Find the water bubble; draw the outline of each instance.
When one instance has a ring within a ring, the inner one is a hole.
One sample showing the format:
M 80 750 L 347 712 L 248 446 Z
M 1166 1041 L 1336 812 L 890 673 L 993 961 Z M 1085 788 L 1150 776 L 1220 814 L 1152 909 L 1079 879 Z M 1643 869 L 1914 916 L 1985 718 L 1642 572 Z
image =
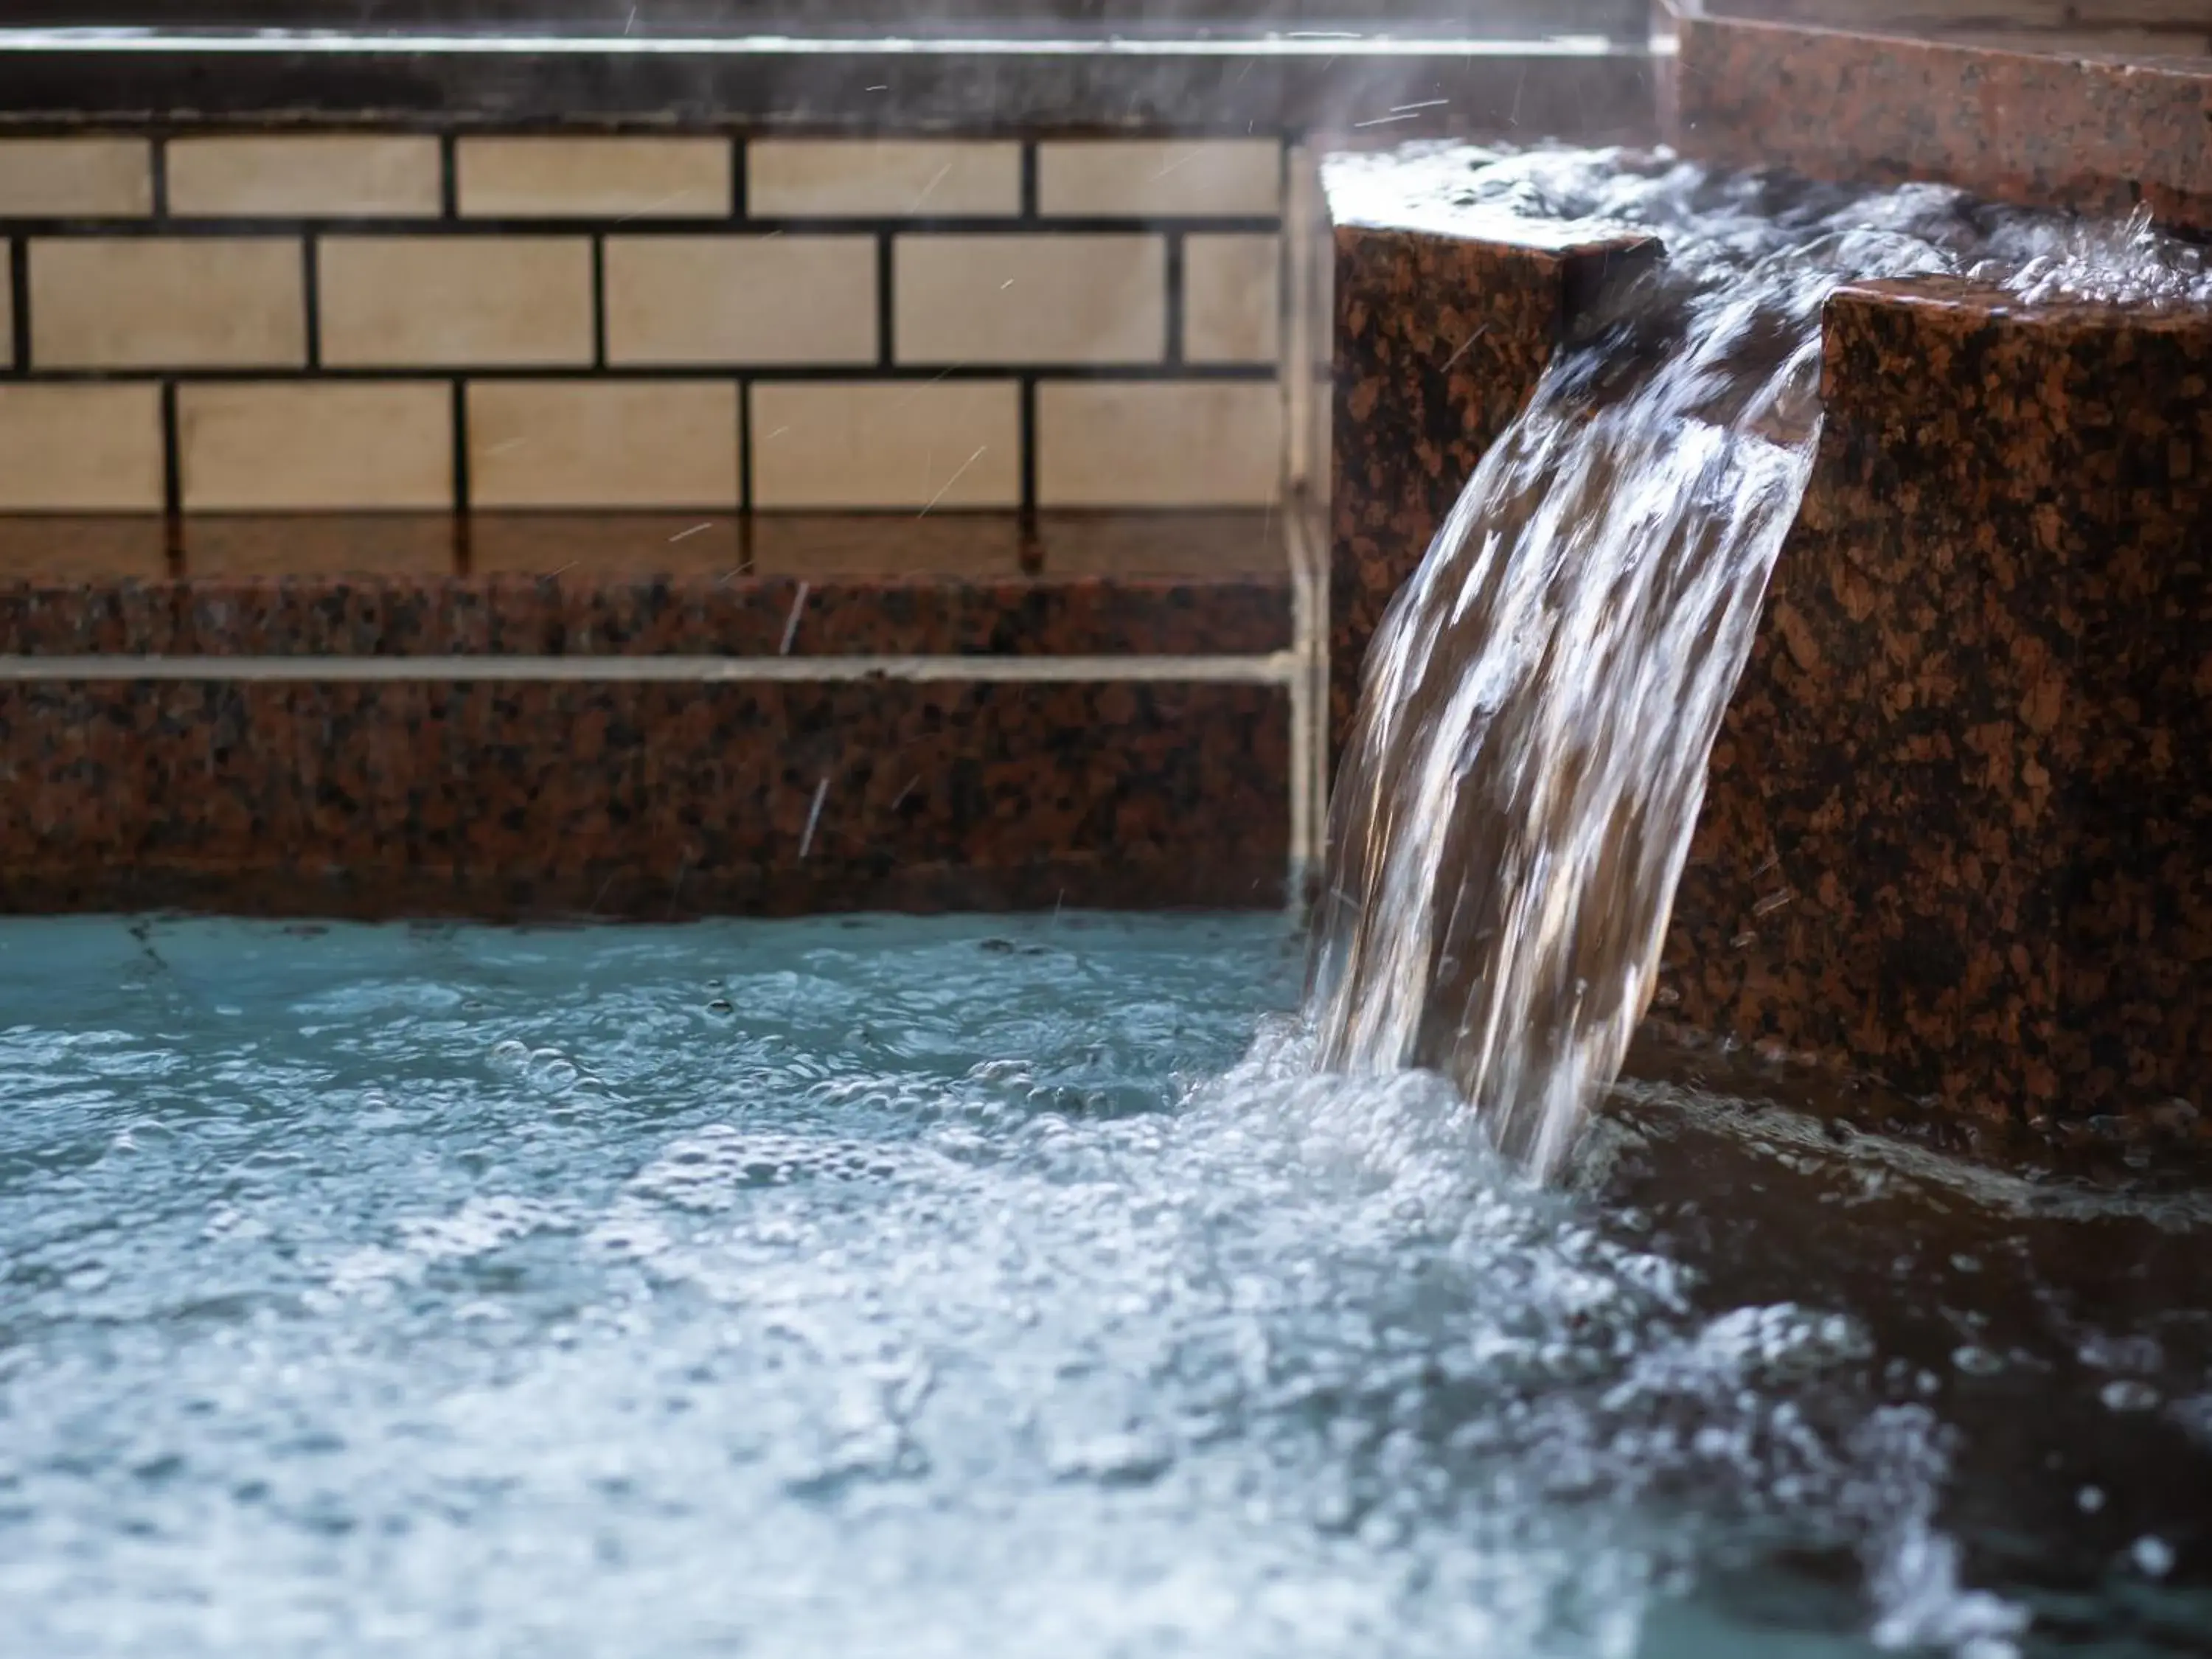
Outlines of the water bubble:
M 2101 1488 L 2092 1485 L 2081 1487 L 2076 1495 L 2076 1504 L 2081 1513 L 2093 1515 L 2100 1512 L 2106 1503 L 2106 1496 Z
M 574 1085 L 581 1074 L 579 1067 L 557 1048 L 544 1048 L 529 1053 L 525 1073 L 532 1086 L 545 1093 L 556 1094 L 564 1092 Z
M 2145 1576 L 2153 1579 L 2164 1578 L 2172 1570 L 2175 1562 L 2175 1554 L 2172 1547 L 2156 1536 L 2146 1535 L 2136 1540 L 2130 1550 L 2130 1558 L 2136 1569 Z
M 2106 1383 L 2099 1393 L 2100 1401 L 2111 1411 L 2130 1413 L 2151 1409 L 2159 1404 L 2161 1397 L 2158 1390 L 2148 1383 L 2132 1378 L 2119 1378 Z
M 2002 1357 L 1988 1349 L 1975 1345 L 1966 1345 L 1955 1349 L 1951 1358 L 1954 1367 L 1971 1376 L 1991 1376 L 2003 1370 L 2005 1362 Z
M 527 1062 L 530 1054 L 528 1046 L 520 1042 L 511 1038 L 499 1041 L 489 1049 L 489 1059 L 494 1068 L 510 1073 L 520 1073 Z
M 1174 1461 L 1175 1449 L 1163 1435 L 1139 1428 L 1085 1437 L 1055 1448 L 1048 1462 L 1055 1479 L 1087 1480 L 1112 1486 L 1148 1484 L 1164 1474 Z

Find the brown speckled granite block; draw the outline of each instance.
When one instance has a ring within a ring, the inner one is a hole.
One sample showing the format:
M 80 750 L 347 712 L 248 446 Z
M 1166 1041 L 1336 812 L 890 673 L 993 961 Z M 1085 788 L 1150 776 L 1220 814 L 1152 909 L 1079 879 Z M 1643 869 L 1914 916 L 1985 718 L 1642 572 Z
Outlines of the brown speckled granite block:
M 158 521 L 0 519 L 0 654 L 1263 654 L 1292 644 L 1291 586 L 1279 525 L 1266 514 L 1045 515 L 1026 544 L 1012 514 L 914 519 L 802 518 L 738 529 L 736 520 L 647 515 L 519 515 L 469 520 L 458 544 L 453 520 L 355 516 L 183 520 L 174 572 L 165 561 Z
M 270 913 L 664 915 L 892 907 L 1281 904 L 1291 855 L 1291 693 L 1279 663 L 1218 665 L 1292 647 L 1291 585 L 1280 525 L 1266 514 L 782 519 L 773 525 L 649 515 L 136 520 L 0 520 L 0 655 L 35 659 L 0 682 L 0 910 L 166 906 Z M 151 681 L 62 657 L 197 658 Z M 848 657 L 966 659 L 921 682 Z M 664 657 L 730 657 L 711 674 Z M 1144 668 L 1117 659 L 1192 658 Z
M 2144 202 L 2167 224 L 2212 232 L 2212 60 L 2179 58 L 2135 61 L 2086 52 L 2009 50 L 1957 41 L 1856 33 L 1736 18 L 1681 16 L 1670 140 L 1686 153 L 1738 165 L 1790 167 L 1813 177 L 1846 182 L 1936 179 L 2014 203 L 2120 212 Z
M 182 906 L 272 914 L 665 916 L 882 907 L 1266 906 L 1283 902 L 1290 773 L 1288 697 L 1281 687 L 1230 684 L 834 683 L 775 684 L 112 683 L 0 684 L 0 911 Z
M 2206 1097 L 2212 1076 L 2212 316 L 2068 307 L 2021 310 L 2001 295 L 1933 280 L 1846 289 L 1830 302 L 1825 338 L 1826 427 L 1811 489 L 1774 577 L 1763 627 L 1715 753 L 1704 818 L 1678 903 L 1667 985 L 1688 1023 L 1815 1055 L 1992 1120 L 2083 1119 Z
M 1541 245 L 1540 228 L 1522 224 L 1519 241 L 1366 222 L 1359 176 L 1331 173 L 1328 206 L 1334 224 L 1334 326 L 1329 570 L 1330 756 L 1340 755 L 1350 732 L 1366 647 L 1394 594 L 1417 566 L 1482 453 L 1525 405 L 1570 314 L 1619 262 L 1650 257 L 1654 244 L 1636 239 Z

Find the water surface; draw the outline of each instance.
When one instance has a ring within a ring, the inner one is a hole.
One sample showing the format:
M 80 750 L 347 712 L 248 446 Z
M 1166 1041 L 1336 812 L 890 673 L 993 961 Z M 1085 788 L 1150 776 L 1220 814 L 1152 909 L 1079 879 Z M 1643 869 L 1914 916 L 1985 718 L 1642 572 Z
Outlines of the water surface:
M 1499 1165 L 1437 1080 L 1317 1078 L 1293 1022 L 1303 943 L 1273 919 L 843 921 L 548 932 L 92 920 L 0 922 L 0 1653 L 27 1656 L 1267 1656 L 2204 1653 L 2212 1304 L 2193 1207 L 1983 1182 L 1788 1117 L 1632 1089 L 1602 1115 L 1565 1191 L 1540 1191 Z

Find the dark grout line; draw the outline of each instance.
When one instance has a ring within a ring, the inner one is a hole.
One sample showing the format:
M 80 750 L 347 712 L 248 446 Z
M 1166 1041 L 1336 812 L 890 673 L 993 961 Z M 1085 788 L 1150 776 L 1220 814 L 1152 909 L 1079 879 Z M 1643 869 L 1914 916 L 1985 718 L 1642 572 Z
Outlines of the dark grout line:
M 591 240 L 590 277 L 592 328 L 592 366 L 602 372 L 608 367 L 607 335 L 608 331 L 605 262 L 605 238 L 595 234 Z
M 449 131 L 440 134 L 441 215 L 443 221 L 459 220 L 459 206 L 457 137 Z
M 690 236 L 738 226 L 755 234 L 864 234 L 890 232 L 980 235 L 1033 234 L 1041 228 L 1070 234 L 1121 234 L 1170 233 L 1269 234 L 1282 228 L 1281 215 L 1059 216 L 1048 220 L 1006 216 L 770 216 L 739 220 L 720 215 L 672 218 L 638 215 L 588 214 L 567 217 L 450 216 L 458 207 L 458 175 L 450 164 L 441 185 L 445 208 L 440 216 L 286 215 L 201 216 L 158 222 L 145 216 L 25 216 L 9 217 L 10 228 L 42 236 L 83 235 L 119 240 L 173 236 L 270 236 L 283 234 L 370 235 L 434 234 L 448 238 L 618 234 L 640 237 Z
M 745 221 L 749 209 L 749 185 L 747 173 L 750 149 L 749 141 L 741 135 L 732 137 L 732 156 L 731 217 L 735 222 Z
M 456 514 L 465 518 L 471 509 L 471 483 L 468 445 L 467 400 L 465 380 L 456 375 L 451 384 L 451 418 L 453 448 L 452 460 L 453 507 Z
M 31 345 L 30 289 L 28 264 L 29 246 L 27 237 L 11 238 L 8 248 L 10 302 L 13 370 L 19 376 L 29 374 L 31 368 Z
M 163 455 L 163 495 L 165 513 L 173 520 L 182 512 L 182 465 L 177 381 L 168 378 L 161 382 L 160 398 L 160 416 Z
M 1199 380 L 1256 382 L 1276 379 L 1273 363 L 964 363 L 942 366 L 909 362 L 890 365 L 872 361 L 861 363 L 778 365 L 751 371 L 758 380 L 796 383 L 897 382 L 927 384 L 942 381 L 1006 381 L 1032 373 L 1062 380 L 1140 382 Z M 279 381 L 356 382 L 414 381 L 447 377 L 447 366 L 421 363 L 375 368 L 327 366 L 311 371 L 299 367 L 200 368 L 176 372 L 180 382 L 216 384 Z M 599 378 L 586 362 L 574 364 L 492 367 L 470 370 L 471 379 L 516 382 Z M 736 370 L 728 364 L 662 364 L 619 372 L 667 382 L 726 381 Z M 154 378 L 125 369 L 38 369 L 29 378 L 52 384 L 102 383 Z
M 169 216 L 168 160 L 168 137 L 158 133 L 150 137 L 149 158 L 151 216 L 155 222 L 166 222 Z
M 1038 149 L 1036 140 L 1025 139 L 1021 145 L 1021 161 L 1019 210 L 1020 218 L 1025 224 L 1033 225 L 1039 218 Z
M 301 238 L 301 257 L 306 366 L 310 373 L 321 370 L 321 321 L 319 299 L 319 240 L 312 233 Z
M 740 377 L 738 382 L 738 495 L 740 511 L 745 519 L 740 532 L 745 542 L 747 568 L 750 564 L 750 519 L 754 505 L 753 459 L 752 380 L 748 377 Z
M 1037 382 L 1035 375 L 1024 375 L 1019 386 L 1020 507 L 1025 538 L 1034 537 L 1037 501 L 1037 429 L 1036 410 Z
M 878 366 L 885 371 L 894 368 L 896 365 L 895 295 L 894 286 L 896 264 L 894 233 L 887 230 L 878 234 L 876 253 L 876 300 L 878 342 Z
M 1185 358 L 1185 288 L 1186 252 L 1183 234 L 1176 232 L 1164 237 L 1165 263 L 1164 283 L 1165 310 L 1164 363 L 1180 368 Z

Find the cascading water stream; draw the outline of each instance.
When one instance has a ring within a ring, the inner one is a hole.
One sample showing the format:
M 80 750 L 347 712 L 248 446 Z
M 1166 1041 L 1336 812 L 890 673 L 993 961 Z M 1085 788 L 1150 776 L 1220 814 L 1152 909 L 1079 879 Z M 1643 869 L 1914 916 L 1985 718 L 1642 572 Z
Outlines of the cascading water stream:
M 1495 1140 L 1542 1176 L 1558 1170 L 1592 1097 L 1615 1078 L 1647 1004 L 1720 722 L 1748 654 L 1769 575 L 1808 483 L 1819 438 L 1820 319 L 1827 295 L 1846 280 L 1954 273 L 2002 282 L 2027 298 L 2084 297 L 2148 303 L 2205 295 L 2197 256 L 2154 238 L 2144 223 L 2090 228 L 1977 204 L 1951 190 L 1916 185 L 1872 195 L 1697 168 L 1662 154 L 1540 150 L 1428 157 L 1456 173 L 1452 203 L 1474 216 L 1504 209 L 1595 233 L 1641 232 L 1659 237 L 1666 253 L 1594 305 L 1544 375 L 1527 410 L 1488 452 L 1370 645 L 1355 733 L 1332 801 L 1327 881 L 1317 921 L 1310 1000 L 1325 1067 L 1364 1073 L 1427 1066 L 1448 1073 Z

